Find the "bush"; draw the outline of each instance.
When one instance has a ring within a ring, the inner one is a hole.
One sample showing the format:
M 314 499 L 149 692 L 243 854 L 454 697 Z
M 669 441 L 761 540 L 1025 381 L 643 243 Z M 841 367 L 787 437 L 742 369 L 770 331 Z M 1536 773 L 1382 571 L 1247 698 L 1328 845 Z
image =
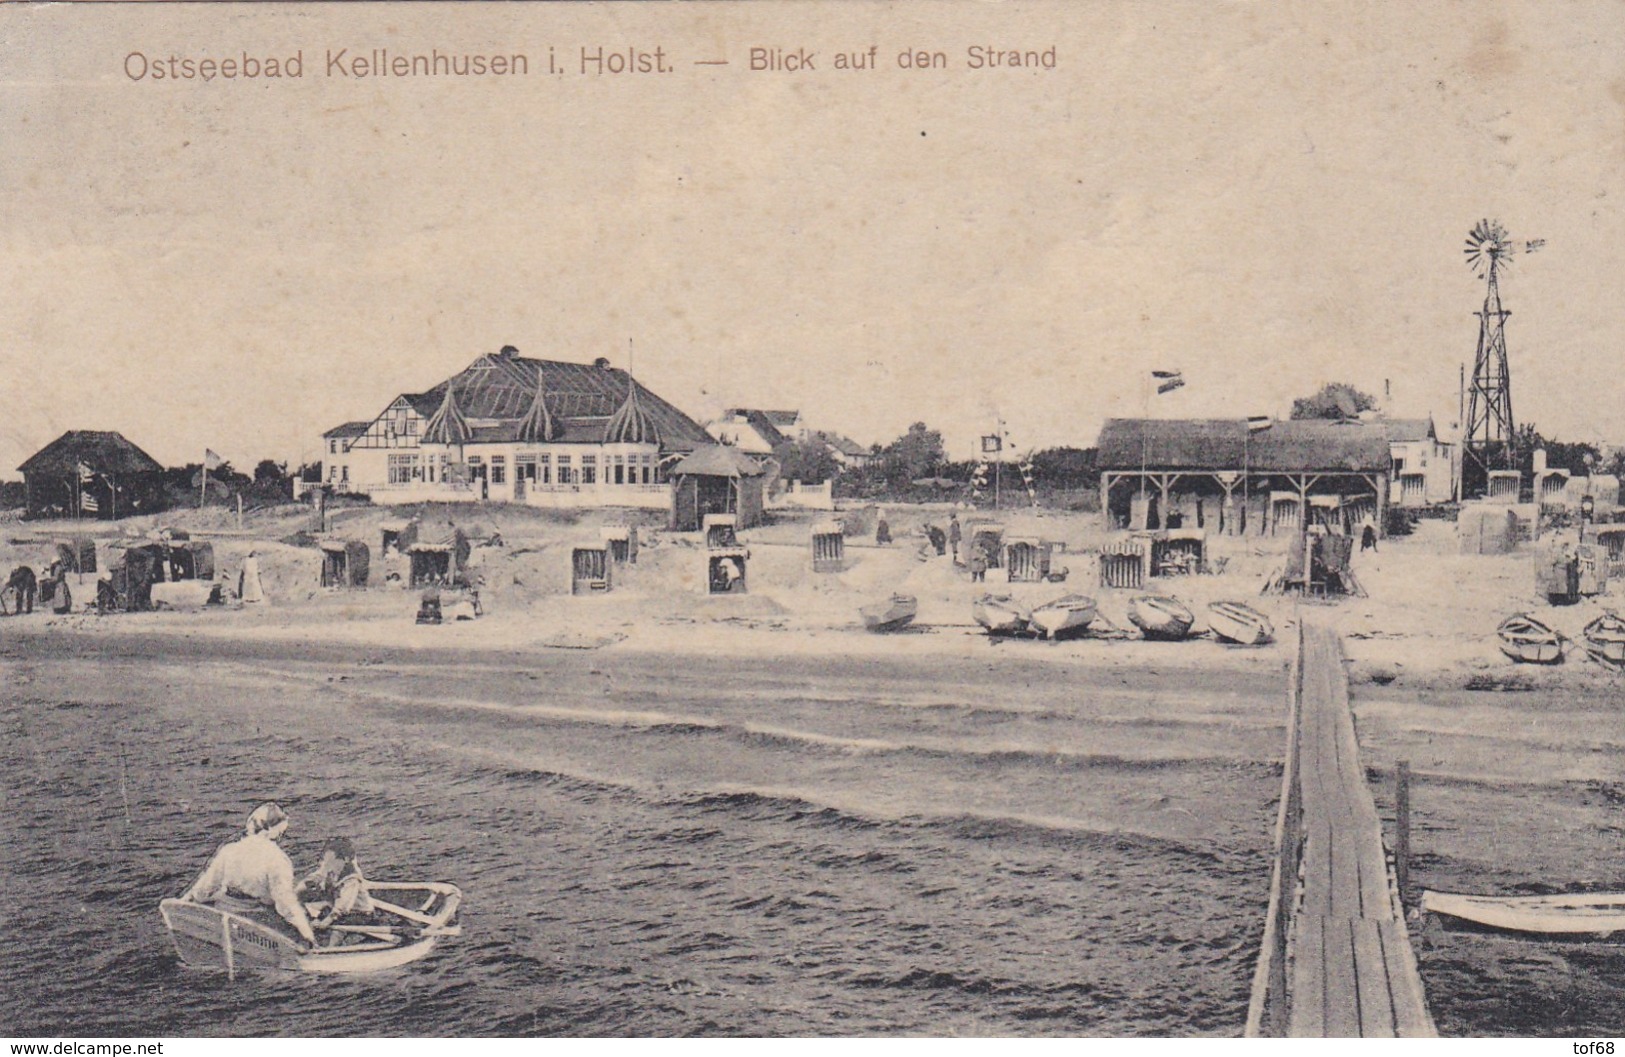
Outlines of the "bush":
M 1416 510 L 1408 508 L 1390 507 L 1387 512 L 1385 528 L 1386 535 L 1390 537 L 1408 536 L 1414 533 L 1416 526 L 1421 518 Z

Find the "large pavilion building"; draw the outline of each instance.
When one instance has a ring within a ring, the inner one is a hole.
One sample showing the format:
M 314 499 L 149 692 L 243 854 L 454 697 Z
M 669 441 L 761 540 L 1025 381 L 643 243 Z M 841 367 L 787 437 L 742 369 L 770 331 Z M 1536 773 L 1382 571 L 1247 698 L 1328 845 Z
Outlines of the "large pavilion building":
M 497 353 L 480 356 L 457 375 L 424 392 L 400 395 L 373 420 L 346 423 L 323 434 L 326 483 L 336 491 L 367 494 L 377 503 L 484 500 L 519 502 L 544 507 L 623 506 L 667 509 L 671 503 L 670 466 L 689 452 L 715 442 L 698 423 L 603 359 L 590 364 L 525 358 L 509 345 Z
M 1369 521 L 1382 533 L 1390 500 L 1392 462 L 1389 430 L 1380 422 L 1314 420 L 1174 419 L 1108 419 L 1098 440 L 1102 513 L 1108 528 L 1154 529 L 1175 526 L 1231 535 L 1273 535 L 1316 522 L 1348 529 Z

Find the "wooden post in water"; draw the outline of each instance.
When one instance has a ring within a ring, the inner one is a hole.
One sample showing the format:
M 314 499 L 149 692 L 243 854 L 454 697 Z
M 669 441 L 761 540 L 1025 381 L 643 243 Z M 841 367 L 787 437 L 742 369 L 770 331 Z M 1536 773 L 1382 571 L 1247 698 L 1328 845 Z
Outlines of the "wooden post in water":
M 1402 904 L 1408 892 L 1408 871 L 1410 848 L 1410 772 L 1408 760 L 1400 760 L 1396 762 L 1395 779 L 1395 845 L 1394 849 L 1396 880 Z

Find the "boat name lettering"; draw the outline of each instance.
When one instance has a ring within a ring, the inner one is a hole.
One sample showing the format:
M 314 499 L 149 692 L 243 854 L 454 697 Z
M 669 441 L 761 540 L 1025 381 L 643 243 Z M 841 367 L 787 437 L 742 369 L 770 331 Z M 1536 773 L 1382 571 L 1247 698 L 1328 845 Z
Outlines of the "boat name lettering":
M 278 944 L 271 938 L 257 931 L 246 928 L 234 922 L 231 926 L 231 935 L 234 942 L 239 941 L 259 946 L 270 951 L 278 950 Z

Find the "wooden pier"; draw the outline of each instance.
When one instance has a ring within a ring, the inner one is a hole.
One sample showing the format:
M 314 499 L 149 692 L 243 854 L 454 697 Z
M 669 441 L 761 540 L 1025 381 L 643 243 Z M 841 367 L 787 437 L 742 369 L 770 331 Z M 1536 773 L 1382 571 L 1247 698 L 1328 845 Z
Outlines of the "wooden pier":
M 1405 924 L 1398 892 L 1389 872 L 1380 825 L 1359 756 L 1340 639 L 1330 626 L 1300 618 L 1289 685 L 1288 745 L 1276 832 L 1276 855 L 1265 934 L 1255 976 L 1246 1032 L 1249 1037 L 1430 1037 L 1435 1034 Z

